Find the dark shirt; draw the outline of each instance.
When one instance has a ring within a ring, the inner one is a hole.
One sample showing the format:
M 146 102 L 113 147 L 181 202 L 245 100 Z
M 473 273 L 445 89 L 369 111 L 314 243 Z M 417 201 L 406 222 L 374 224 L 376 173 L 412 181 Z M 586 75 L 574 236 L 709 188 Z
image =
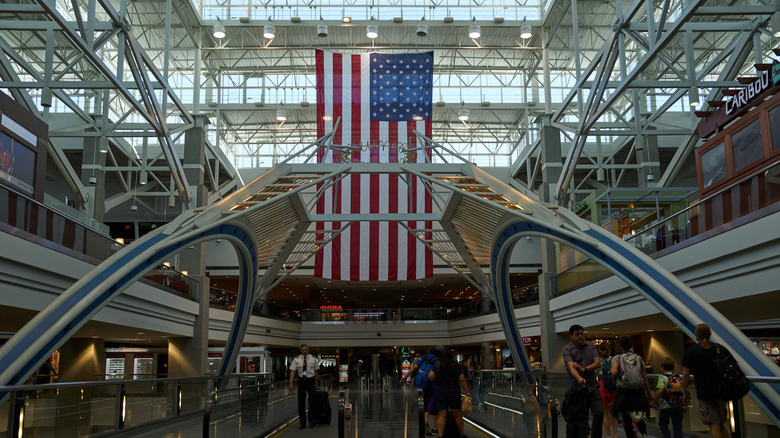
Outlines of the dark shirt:
M 441 366 L 442 362 L 437 360 L 432 369 L 436 375 L 434 389 L 434 393 L 450 395 L 459 395 L 461 392 L 461 388 L 459 383 L 460 375 L 465 375 L 465 370 L 463 366 L 457 363 L 457 371 L 455 375 L 445 378 L 442 374 Z
M 598 352 L 594 344 L 589 341 L 584 341 L 581 347 L 577 347 L 572 341 L 563 348 L 563 356 L 564 364 L 567 365 L 567 390 L 573 388 L 577 383 L 568 366 L 568 362 L 575 362 L 584 368 L 592 364 L 595 358 L 599 357 Z M 586 387 L 589 392 L 598 388 L 597 372 L 594 370 L 579 373 L 581 377 L 585 378 L 586 382 Z
M 704 350 L 698 342 L 686 351 L 682 362 L 682 366 L 691 370 L 691 373 L 695 379 L 696 393 L 698 400 L 713 401 L 717 400 L 717 394 L 716 390 L 717 386 L 715 367 L 715 360 L 716 356 L 714 344 L 712 348 Z

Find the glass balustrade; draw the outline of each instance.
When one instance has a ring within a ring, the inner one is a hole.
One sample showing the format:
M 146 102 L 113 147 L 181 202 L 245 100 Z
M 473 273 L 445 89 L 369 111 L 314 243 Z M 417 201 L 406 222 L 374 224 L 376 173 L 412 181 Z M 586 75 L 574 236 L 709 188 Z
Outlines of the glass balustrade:
M 768 168 L 750 175 L 729 187 L 689 206 L 688 208 L 639 231 L 635 235 L 625 238 L 627 242 L 646 254 L 653 255 L 662 255 L 710 237 L 718 232 L 718 227 L 728 224 L 733 227 L 758 219 L 777 210 L 780 197 L 780 162 Z M 612 273 L 592 259 L 588 259 L 554 276 L 551 283 L 555 296 L 559 296 L 577 287 L 603 278 Z

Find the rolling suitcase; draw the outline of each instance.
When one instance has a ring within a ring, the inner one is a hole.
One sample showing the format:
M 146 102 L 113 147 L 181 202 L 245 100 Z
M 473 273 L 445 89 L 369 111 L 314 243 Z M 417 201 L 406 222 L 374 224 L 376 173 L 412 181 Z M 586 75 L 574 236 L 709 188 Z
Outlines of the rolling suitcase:
M 312 427 L 317 424 L 324 424 L 331 425 L 332 410 L 330 405 L 328 392 L 323 390 L 315 390 L 313 399 L 310 401 L 309 414 L 309 425 Z

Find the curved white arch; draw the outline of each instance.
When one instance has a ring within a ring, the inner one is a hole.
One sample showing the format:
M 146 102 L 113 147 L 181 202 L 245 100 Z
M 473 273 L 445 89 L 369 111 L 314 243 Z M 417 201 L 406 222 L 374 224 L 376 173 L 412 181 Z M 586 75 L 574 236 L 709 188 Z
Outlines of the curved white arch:
M 236 250 L 239 262 L 239 288 L 235 313 L 222 361 L 218 370 L 219 376 L 229 373 L 237 355 L 251 313 L 258 270 L 254 232 L 243 223 L 235 221 L 173 236 L 166 234 L 166 230 L 176 228 L 173 223 L 152 232 L 115 254 L 69 288 L 30 321 L 0 349 L 0 383 L 4 385 L 14 385 L 24 381 L 32 375 L 43 361 L 63 344 L 101 309 L 134 282 L 168 258 L 192 245 L 219 238 L 230 242 Z
M 556 240 L 589 256 L 629 284 L 675 323 L 689 336 L 695 338 L 694 331 L 697 324 L 702 322 L 709 325 L 713 333 L 712 340 L 727 345 L 747 375 L 780 377 L 780 369 L 755 347 L 752 342 L 718 311 L 682 282 L 652 259 L 616 237 L 600 228 L 581 220 L 570 217 L 581 229 L 566 231 L 529 220 L 517 219 L 502 226 L 495 235 L 491 257 L 491 276 L 495 292 L 499 318 L 516 361 L 524 371 L 531 371 L 514 315 L 509 284 L 509 261 L 514 245 L 522 236 L 533 235 Z M 752 383 L 750 396 L 773 420 L 776 424 L 780 425 L 780 384 Z

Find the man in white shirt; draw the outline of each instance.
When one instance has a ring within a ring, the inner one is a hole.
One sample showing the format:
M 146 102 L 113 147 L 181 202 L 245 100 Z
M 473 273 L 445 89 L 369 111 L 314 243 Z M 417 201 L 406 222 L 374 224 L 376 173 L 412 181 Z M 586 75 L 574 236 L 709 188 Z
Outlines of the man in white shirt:
M 298 408 L 300 424 L 299 429 L 306 429 L 306 394 L 308 393 L 310 410 L 312 405 L 318 375 L 319 361 L 317 357 L 309 354 L 309 349 L 307 344 L 301 344 L 300 349 L 301 355 L 295 357 L 290 365 L 289 390 L 292 391 L 294 378 L 298 376 Z

